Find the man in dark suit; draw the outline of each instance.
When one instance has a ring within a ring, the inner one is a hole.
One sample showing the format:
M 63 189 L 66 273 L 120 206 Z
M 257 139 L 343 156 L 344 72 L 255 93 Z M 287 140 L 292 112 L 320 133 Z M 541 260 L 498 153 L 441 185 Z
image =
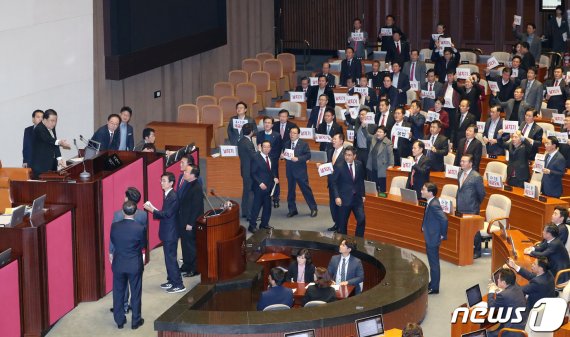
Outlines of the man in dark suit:
M 566 224 L 568 217 L 569 213 L 567 208 L 563 206 L 557 205 L 559 206 L 555 206 L 551 219 L 552 223 L 556 225 L 558 229 L 559 233 L 558 237 L 565 246 L 568 239 L 569 233 L 568 228 Z
M 378 108 L 379 112 L 375 116 L 375 125 L 370 125 L 368 130 L 369 134 L 374 132 L 375 127 L 379 126 L 383 126 L 386 128 L 387 136 L 390 137 L 391 129 L 395 123 L 394 114 L 390 113 L 391 100 L 385 98 L 380 99 Z M 359 160 L 363 161 L 359 152 Z M 386 80 L 389 80 L 389 77 L 386 77 Z
M 510 312 L 520 307 L 526 307 L 526 302 L 525 295 L 520 287 L 516 283 L 516 275 L 510 268 L 503 268 L 498 273 L 498 277 L 497 284 L 490 282 L 488 294 L 488 308 L 493 308 L 496 310 L 500 308 L 505 312 L 509 311 Z M 500 325 L 499 328 L 493 331 L 487 331 L 488 336 L 496 337 L 501 329 L 506 328 L 510 328 L 524 330 L 528 314 L 529 313 L 523 310 L 522 315 L 523 320 L 519 323 L 512 323 L 511 320 Z M 501 334 L 504 337 L 515 337 L 520 335 L 517 333 L 506 332 Z
M 252 207 L 250 213 L 250 217 L 248 231 L 254 234 L 257 230 L 257 219 L 260 209 L 263 209 L 259 227 L 265 229 L 271 229 L 269 222 L 271 215 L 271 196 L 274 184 L 280 184 L 277 175 L 278 166 L 274 165 L 269 156 L 271 151 L 271 143 L 267 140 L 263 140 L 261 147 L 261 152 L 254 155 L 251 161 L 251 177 L 253 181 L 252 185 L 254 196 Z
M 475 137 L 477 130 L 476 126 L 472 124 L 466 128 L 466 138 L 461 139 L 456 149 L 456 154 L 454 164 L 456 166 L 460 166 L 460 161 L 463 155 L 468 154 L 472 156 L 473 160 L 473 169 L 479 173 L 479 167 L 482 155 L 482 150 L 483 146 L 481 142 L 477 139 Z
M 392 77 L 389 75 L 385 75 L 383 81 L 383 85 L 380 90 L 380 101 L 383 99 L 388 99 L 390 111 L 394 111 L 395 107 L 402 106 L 406 103 L 400 101 L 400 96 L 398 92 L 398 89 L 393 86 Z
M 425 116 L 422 114 L 420 112 L 422 108 L 419 100 L 412 100 L 409 110 L 410 114 L 408 118 L 408 121 L 411 125 L 412 139 L 417 140 L 424 138 L 424 128 L 426 120 Z
M 523 277 L 529 281 L 528 284 L 522 287 L 522 291 L 527 297 L 527 311 L 531 310 L 539 299 L 546 298 L 558 297 L 555 289 L 554 278 L 550 270 L 550 264 L 547 258 L 543 257 L 539 257 L 533 261 L 530 271 L 517 265 L 510 257 L 507 262 L 508 266 L 514 270 Z
M 269 154 L 269 157 L 271 161 L 271 164 L 277 168 L 276 173 L 276 178 L 279 178 L 278 169 L 279 158 L 281 153 L 282 147 L 282 142 L 279 134 L 273 130 L 274 128 L 273 118 L 268 116 L 263 117 L 264 133 L 258 133 L 257 138 L 258 142 L 269 141 L 271 146 L 271 150 Z M 273 202 L 273 207 L 278 209 L 279 205 L 279 195 L 274 194 L 272 198 Z M 278 192 L 279 185 L 277 185 L 275 191 Z
M 435 69 L 429 69 L 426 74 L 427 82 L 420 82 L 420 90 L 430 91 L 434 91 L 435 98 L 439 97 L 443 95 L 443 90 L 442 92 L 443 87 L 442 83 L 436 80 L 435 73 Z M 426 97 L 420 92 L 420 97 L 422 100 L 422 105 L 426 112 L 434 108 L 435 103 L 435 99 Z
M 453 71 L 455 73 L 457 67 L 460 62 L 461 55 L 457 49 L 448 47 L 444 48 L 442 54 L 439 50 L 439 41 L 436 41 L 436 48 L 432 52 L 431 60 L 435 63 L 434 70 L 439 79 L 439 82 L 444 83 L 446 80 L 447 75 L 449 71 Z
M 547 196 L 558 198 L 562 195 L 562 178 L 566 171 L 566 164 L 564 158 L 558 149 L 559 145 L 558 139 L 553 136 L 549 136 L 545 141 L 546 154 L 545 159 L 545 166 L 543 170 L 543 174 L 541 186 L 541 193 Z
M 33 142 L 34 130 L 37 125 L 42 122 L 43 116 L 43 110 L 35 110 L 32 114 L 32 123 L 34 124 L 24 129 L 23 144 L 22 152 L 23 158 L 23 162 L 22 167 L 26 168 L 30 166 L 32 158 Z
M 334 108 L 328 107 L 325 111 L 324 118 L 323 122 L 319 125 L 316 131 L 317 134 L 321 134 L 328 135 L 332 138 L 336 134 L 343 134 L 343 127 L 336 123 L 334 119 L 335 113 Z M 319 151 L 328 151 L 332 146 L 332 142 L 321 142 L 319 146 Z
M 381 88 L 383 83 L 383 79 L 385 75 L 390 75 L 389 72 L 384 71 L 380 71 L 380 61 L 376 60 L 374 60 L 372 64 L 372 71 L 371 71 L 365 74 L 368 80 L 368 83 L 372 83 L 371 86 L 376 89 L 377 89 Z
M 491 95 L 490 102 L 491 105 L 500 105 L 504 109 L 505 113 L 505 120 L 514 121 L 518 121 L 521 125 L 524 120 L 524 114 L 528 108 L 532 107 L 523 101 L 524 95 L 524 89 L 520 87 L 514 88 L 514 98 L 508 100 L 504 102 L 500 101 L 495 94 Z
M 173 189 L 173 185 L 175 182 L 175 177 L 173 173 L 169 172 L 165 172 L 161 177 L 161 187 L 164 192 L 164 198 L 162 210 L 158 210 L 150 203 L 145 203 L 144 208 L 153 214 L 153 218 L 160 220 L 159 231 L 159 237 L 163 244 L 163 248 L 165 260 L 165 264 L 167 271 L 167 282 L 160 285 L 161 288 L 166 290 L 167 293 L 177 293 L 187 291 L 183 283 L 177 261 L 177 256 L 178 238 L 179 240 L 177 217 L 179 206 L 178 199 Z
M 374 132 L 375 126 L 366 124 L 366 115 L 371 111 L 366 107 L 361 107 L 359 113 L 358 118 L 352 119 L 350 114 L 345 115 L 348 122 L 354 126 L 354 143 L 357 156 L 365 168 L 367 163 L 370 146 L 372 138 L 371 132 Z M 385 112 L 381 113 L 387 121 L 390 112 L 387 109 L 387 100 L 383 99 L 380 104 L 380 109 Z
M 385 62 L 391 62 L 392 64 L 397 63 L 401 65 L 410 60 L 410 47 L 408 41 L 402 41 L 400 32 L 394 30 L 392 36 L 393 42 L 389 43 L 386 50 L 387 52 Z
M 465 214 L 480 214 L 480 206 L 486 194 L 486 192 L 482 178 L 477 171 L 473 170 L 473 156 L 468 154 L 461 157 L 460 165 L 461 170 L 458 176 L 458 188 L 456 197 L 457 203 L 456 211 Z M 481 245 L 482 239 L 479 231 L 477 231 L 474 240 L 474 258 L 479 258 L 481 255 Z
M 284 151 L 289 150 L 293 151 L 292 157 L 286 161 L 286 172 L 288 183 L 288 193 L 287 198 L 289 211 L 286 217 L 292 217 L 298 214 L 297 207 L 295 202 L 296 196 L 296 186 L 298 185 L 308 206 L 311 211 L 311 217 L 316 217 L 318 212 L 316 203 L 311 189 L 309 185 L 307 170 L 307 162 L 311 157 L 310 149 L 307 143 L 299 138 L 300 129 L 296 126 L 291 128 L 290 133 L 290 140 L 284 143 Z M 280 158 L 285 159 L 283 153 Z
M 243 128 L 246 124 L 250 126 L 250 130 L 252 130 L 254 135 L 257 131 L 257 125 L 255 124 L 255 120 L 251 117 L 246 115 L 247 111 L 247 104 L 241 101 L 236 104 L 236 115 L 231 117 L 228 123 L 227 130 L 229 142 L 232 145 L 238 145 L 239 142 L 244 135 L 243 132 Z
M 323 94 L 319 96 L 319 101 L 318 105 L 312 108 L 310 116 L 306 126 L 309 128 L 317 128 L 323 121 L 326 108 L 329 107 L 328 103 L 329 103 L 327 95 Z M 331 88 L 326 88 L 329 89 Z
M 257 310 L 261 311 L 268 306 L 275 304 L 283 304 L 292 307 L 293 305 L 293 293 L 291 289 L 281 286 L 285 280 L 285 272 L 281 268 L 275 267 L 270 270 L 268 277 L 269 283 L 270 288 L 262 293 L 260 298 L 257 304 Z
M 249 212 L 251 209 L 251 203 L 253 198 L 252 191 L 251 165 L 251 161 L 256 151 L 252 139 L 253 132 L 250 125 L 246 124 L 242 129 L 243 136 L 238 143 L 238 154 L 240 161 L 240 171 L 242 179 L 242 197 L 241 202 L 242 218 L 250 218 Z
M 134 132 L 133 128 L 129 123 L 132 116 L 132 110 L 129 106 L 125 106 L 121 108 L 120 113 L 121 122 L 119 128 L 120 134 L 119 145 L 118 149 L 122 151 L 127 150 L 133 151 L 134 147 Z
M 191 277 L 200 275 L 196 268 L 196 221 L 204 212 L 204 198 L 201 184 L 198 179 L 200 175 L 200 169 L 196 166 L 189 165 L 185 168 L 183 177 L 186 182 L 184 190 L 179 200 L 178 221 L 178 230 L 181 240 L 181 244 L 183 260 L 183 264 L 180 269 L 184 277 Z
M 296 87 L 295 91 L 300 92 L 304 92 L 305 96 L 305 101 L 307 100 L 307 96 L 309 88 L 309 78 L 305 76 L 301 78 L 300 83 L 301 84 Z
M 62 158 L 60 150 L 60 146 L 68 149 L 71 145 L 64 139 L 57 139 L 55 127 L 56 127 L 58 118 L 56 110 L 49 109 L 44 112 L 42 122 L 38 124 L 34 130 L 33 147 L 31 165 L 32 171 L 35 178 L 38 178 L 40 174 L 49 171 L 53 171 L 57 170 L 58 164 L 63 167 L 65 167 L 65 162 Z
M 144 266 L 142 251 L 146 246 L 146 232 L 145 227 L 135 221 L 134 216 L 137 209 L 136 203 L 132 201 L 126 201 L 123 206 L 124 219 L 118 222 L 113 223 L 111 227 L 110 240 L 114 247 L 114 253 L 112 262 L 113 280 L 113 311 L 114 319 L 120 330 L 126 322 L 125 312 L 123 307 L 124 303 L 124 295 L 127 290 L 129 283 L 131 288 L 132 324 L 132 329 L 136 329 L 144 324 L 144 320 L 141 315 L 142 277 Z
M 562 113 L 565 108 L 565 102 L 570 95 L 570 87 L 566 83 L 563 77 L 563 68 L 559 66 L 555 67 L 553 72 L 554 78 L 547 80 L 544 84 L 544 90 L 547 91 L 547 87 L 560 87 L 561 95 L 557 95 L 551 96 L 547 93 L 545 97 L 547 101 L 547 108 L 552 109 L 558 110 L 558 113 Z
M 307 106 L 308 109 L 313 109 L 315 106 L 320 105 L 320 97 L 324 94 L 327 98 L 327 105 L 335 107 L 335 100 L 333 91 L 328 85 L 326 76 L 322 76 L 318 77 L 318 86 L 309 86 L 308 92 L 306 96 Z
M 438 191 L 437 187 L 434 183 L 426 182 L 421 189 L 421 196 L 427 200 L 422 226 L 422 231 L 424 234 L 426 249 L 430 271 L 430 281 L 428 287 L 428 294 L 439 294 L 440 276 L 439 249 L 442 240 L 447 240 L 448 220 L 441 207 L 439 200 L 436 196 Z
M 471 125 L 476 125 L 475 115 L 474 117 L 469 111 L 470 104 L 468 100 L 462 99 L 459 105 L 459 113 L 456 120 L 454 125 L 458 125 L 456 129 L 452 129 L 452 137 L 453 147 L 457 150 L 460 140 L 466 137 L 466 129 Z M 451 128 L 451 122 L 450 125 Z
M 523 58 L 518 55 L 514 55 L 512 59 L 511 72 L 511 77 L 515 81 L 515 85 L 517 86 L 521 86 L 521 82 L 526 79 L 527 79 L 527 73 L 526 69 L 521 68 L 522 59 Z
M 355 236 L 363 237 L 365 229 L 365 218 L 364 207 L 365 193 L 364 182 L 366 175 L 365 168 L 361 162 L 356 159 L 356 149 L 352 146 L 347 146 L 344 151 L 344 157 L 345 163 L 341 162 L 335 165 L 332 180 L 332 187 L 336 205 L 339 206 L 338 222 L 337 223 L 339 233 L 343 234 L 347 234 L 347 227 L 349 215 L 352 211 L 356 220 L 356 225 Z
M 411 189 L 416 191 L 418 199 L 422 197 L 422 190 L 424 183 L 429 182 L 431 163 L 430 159 L 424 155 L 425 148 L 425 144 L 420 141 L 414 141 L 412 148 L 412 152 L 414 163 L 408 175 L 406 186 L 407 189 Z
M 345 53 L 346 51 L 346 59 L 341 62 L 340 85 L 346 87 L 348 78 L 360 78 L 362 73 L 362 66 L 360 60 L 354 58 L 354 52 L 351 47 L 347 47 Z
M 327 86 L 333 89 L 336 85 L 336 80 L 334 75 L 330 73 L 330 66 L 329 62 L 324 62 L 322 65 L 322 71 L 320 72 L 316 75 L 317 77 L 324 76 L 326 77 L 327 81 Z
M 416 49 L 412 49 L 410 55 L 410 60 L 404 63 L 403 66 L 402 72 L 408 76 L 410 81 L 417 81 L 419 85 L 420 85 L 426 82 L 426 66 L 425 62 L 419 60 L 419 51 Z
M 500 144 L 508 139 L 508 134 L 500 134 L 499 131 L 503 129 L 503 121 L 501 117 L 501 113 L 503 112 L 503 108 L 499 104 L 491 107 L 489 115 L 490 118 L 486 120 L 484 130 L 482 135 L 483 137 L 483 141 L 486 147 L 487 153 L 490 155 L 504 155 L 504 149 Z
M 392 86 L 396 88 L 398 92 L 398 104 L 403 105 L 407 104 L 407 91 L 411 89 L 409 79 L 407 75 L 401 72 L 401 63 L 396 62 L 392 64 L 393 73 L 392 74 Z
M 542 43 L 541 39 L 536 32 L 536 25 L 530 22 L 526 24 L 526 32 L 524 33 L 518 32 L 517 26 L 513 21 L 513 36 L 520 42 L 528 42 L 530 46 L 529 50 L 535 59 L 535 60 L 540 59 Z
M 336 255 L 332 257 L 327 268 L 329 273 L 335 284 L 342 285 L 351 285 L 355 287 L 355 294 L 360 294 L 363 290 L 360 285 L 364 280 L 364 272 L 361 260 L 351 254 L 352 252 L 356 252 L 357 248 L 357 243 L 351 238 L 346 238 L 340 243 L 339 250 L 340 255 Z
M 279 142 L 279 155 L 281 154 L 283 147 L 284 143 L 290 139 L 289 136 L 291 128 L 298 126 L 294 123 L 289 121 L 289 112 L 285 109 L 281 109 L 278 114 L 279 121 L 273 125 L 273 131 L 279 135 L 280 144 Z M 280 193 L 280 184 L 277 184 L 274 193 L 273 199 L 275 208 L 279 207 Z M 276 149 L 272 147 L 272 152 Z
M 504 67 L 501 73 L 501 76 L 490 76 L 490 69 L 486 67 L 485 73 L 486 71 L 486 77 L 487 81 L 492 81 L 496 82 L 500 92 L 493 92 L 501 102 L 505 102 L 514 97 L 514 91 L 517 86 L 516 85 L 514 79 L 511 79 L 511 69 L 507 67 Z
M 121 119 L 119 115 L 115 114 L 110 114 L 107 120 L 107 124 L 102 126 L 96 131 L 92 137 L 92 140 L 100 143 L 100 151 L 109 150 L 119 150 L 120 133 L 120 129 L 118 129 Z
M 394 110 L 394 118 L 395 122 L 390 131 L 390 138 L 392 142 L 394 150 L 394 166 L 401 166 L 401 158 L 410 156 L 412 152 L 411 151 L 411 132 L 406 136 L 398 136 L 398 127 L 406 128 L 411 128 L 411 124 L 404 120 L 404 109 L 401 107 L 399 107 Z
M 519 129 L 521 132 L 523 138 L 523 142 L 526 138 L 532 146 L 532 150 L 530 156 L 530 160 L 534 160 L 535 156 L 538 151 L 540 146 L 542 143 L 543 134 L 543 130 L 535 121 L 538 117 L 538 111 L 533 108 L 529 108 L 525 113 L 525 117 L 524 122 L 520 125 Z
M 530 45 L 526 41 L 520 43 L 520 52 L 522 56 L 522 58 L 521 67 L 528 70 L 536 65 L 536 61 L 534 57 L 530 52 L 529 49 L 530 49 Z
M 406 40 L 406 36 L 402 31 L 395 23 L 395 19 L 393 15 L 388 14 L 385 19 L 385 25 L 380 28 L 378 32 L 378 38 L 381 42 L 381 51 L 387 51 L 390 44 L 393 44 L 393 33 L 398 31 L 402 40 Z M 382 29 L 390 29 L 388 34 L 382 34 Z
M 550 264 L 553 275 L 555 275 L 561 270 L 570 268 L 570 259 L 567 250 L 558 237 L 559 235 L 558 229 L 556 225 L 552 223 L 550 223 L 544 226 L 542 234 L 543 240 L 534 246 L 525 249 L 524 253 L 533 257 L 547 257 Z M 558 280 L 559 283 L 565 283 L 569 278 L 568 272 L 560 276 Z
M 517 130 L 511 137 L 512 137 L 511 141 L 507 143 L 502 142 L 500 143 L 508 152 L 507 181 L 508 185 L 524 188 L 524 182 L 528 182 L 530 178 L 529 167 L 529 157 L 533 146 L 528 142 L 528 138 L 523 141 L 521 137 L 521 132 Z
M 431 170 L 440 172 L 445 170 L 444 158 L 449 152 L 449 143 L 447 137 L 441 133 L 442 125 L 440 121 L 436 120 L 431 123 L 430 128 L 430 135 L 425 138 L 431 141 L 431 148 L 427 152 L 427 157 L 430 158 L 431 164 Z
M 348 92 L 348 95 L 354 95 L 356 92 L 364 96 L 365 100 L 364 99 L 364 104 L 369 107 L 371 111 L 375 111 L 376 107 L 378 104 L 378 97 L 375 89 L 369 86 L 368 80 L 367 76 L 363 74 L 360 79 L 359 83 L 358 88 L 366 88 L 364 89 L 357 89 L 360 90 L 364 90 L 364 93 L 357 91 L 356 87 L 351 88 Z
M 332 163 L 333 167 L 338 163 L 340 165 L 345 162 L 344 157 L 344 134 L 338 133 L 332 136 L 331 147 L 326 150 L 327 154 L 327 162 Z M 339 212 L 340 208 L 336 205 L 333 187 L 332 186 L 332 180 L 333 174 L 327 176 L 327 186 L 329 194 L 329 206 L 332 220 L 334 225 L 327 229 L 329 231 L 338 231 Z M 321 164 L 317 163 L 317 167 Z

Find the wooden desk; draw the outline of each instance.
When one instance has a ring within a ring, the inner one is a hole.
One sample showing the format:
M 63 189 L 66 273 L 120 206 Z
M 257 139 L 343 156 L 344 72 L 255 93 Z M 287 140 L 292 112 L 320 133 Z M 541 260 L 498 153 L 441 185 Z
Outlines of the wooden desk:
M 402 202 L 400 196 L 390 195 L 386 198 L 367 195 L 364 207 L 367 219 L 365 233 L 365 238 L 393 244 L 397 246 L 425 253 L 425 242 L 421 227 L 425 207 Z M 440 253 L 442 259 L 460 266 L 473 264 L 473 239 L 476 232 L 483 228 L 483 217 L 477 216 L 459 218 L 453 215 L 448 215 L 448 239 L 442 242 Z M 352 218 L 349 225 L 349 230 L 354 231 L 355 222 Z
M 548 197 L 546 202 L 539 201 L 538 199 L 532 199 L 524 196 L 524 189 L 517 187 L 513 187 L 513 191 L 506 191 L 502 189 L 488 187 L 485 180 L 486 195 L 481 205 L 481 209 L 485 211 L 490 195 L 495 194 L 500 194 L 508 197 L 512 203 L 510 215 L 510 224 L 511 228 L 520 230 L 533 241 L 537 241 L 541 240 L 543 226 L 550 221 L 554 208 L 559 205 L 568 207 L 568 202 L 556 198 Z M 445 172 L 432 172 L 429 179 L 437 185 L 440 192 L 445 184 L 450 184 L 457 185 L 457 180 L 445 177 Z M 407 176 L 408 172 L 401 172 L 398 167 L 387 170 L 387 186 L 389 187 L 394 176 Z
M 524 249 L 533 245 L 531 243 L 528 237 L 518 230 L 509 230 L 507 233 L 513 242 L 517 253 L 517 258 L 514 257 L 511 244 L 502 236 L 500 232 L 494 232 L 492 235 L 493 240 L 492 251 L 492 258 L 491 273 L 505 264 L 508 258 L 512 258 L 516 264 L 530 271 L 531 264 L 534 262 L 535 258 L 524 254 Z M 516 282 L 521 286 L 527 285 L 528 281 L 517 273 L 517 278 Z
M 487 315 L 477 314 L 477 318 L 485 320 L 485 323 L 479 324 L 481 323 L 473 323 L 469 318 L 465 324 L 461 322 L 464 316 L 463 312 L 459 312 L 457 319 L 457 323 L 451 325 L 451 332 L 450 337 L 460 337 L 464 334 L 486 328 L 492 327 L 494 325 L 486 321 Z M 482 300 L 486 302 L 488 298 L 488 294 L 482 295 Z M 468 304 L 464 303 L 458 307 L 466 308 Z M 486 289 L 481 289 L 482 292 L 486 292 Z
M 293 294 L 294 294 L 294 305 L 302 307 L 302 301 L 305 295 L 308 284 L 301 282 L 284 282 L 282 286 L 292 289 L 296 289 Z M 351 285 L 344 286 L 340 286 L 336 292 L 336 296 L 337 300 L 341 300 L 349 297 L 354 295 L 355 286 Z
M 211 155 L 211 147 L 213 136 L 213 124 L 186 123 L 166 122 L 153 121 L 145 126 L 154 129 L 156 133 L 156 139 L 155 146 L 160 149 L 168 145 L 185 146 L 194 142 L 196 147 L 200 148 L 200 156 L 205 157 Z
M 486 157 L 482 157 L 480 163 L 479 168 L 479 172 L 484 173 L 488 163 L 493 161 L 497 161 L 505 164 L 508 165 L 508 161 L 507 161 L 505 156 L 496 156 L 498 157 L 494 159 Z
M 0 309 L 0 336 L 11 337 L 22 336 L 22 287 L 23 283 L 20 278 L 22 272 L 21 267 L 21 255 L 12 253 L 11 259 L 4 265 L 0 267 L 0 295 L 2 302 Z
M 270 270 L 275 267 L 282 266 L 280 267 L 288 268 L 289 264 L 291 260 L 291 256 L 282 253 L 276 252 L 270 253 L 265 253 L 255 262 L 263 266 L 264 270 L 263 281 L 264 282 L 263 289 L 266 289 L 268 285 L 268 275 L 270 274 Z

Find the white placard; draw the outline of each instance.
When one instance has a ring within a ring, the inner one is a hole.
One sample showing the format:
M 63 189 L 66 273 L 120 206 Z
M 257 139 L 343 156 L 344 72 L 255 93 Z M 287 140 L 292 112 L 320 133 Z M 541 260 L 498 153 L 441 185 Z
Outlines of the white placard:
M 502 176 L 499 174 L 488 172 L 486 173 L 487 177 L 488 185 L 489 187 L 502 188 L 503 186 L 502 180 Z
M 373 83 L 373 79 L 371 78 L 369 79 L 368 80 L 368 87 L 370 88 L 374 88 Z
M 555 131 L 547 130 L 546 131 L 546 137 L 556 136 L 556 132 Z
M 287 160 L 291 160 L 294 156 L 294 150 L 290 149 L 284 149 L 283 154 L 283 158 Z
M 354 140 L 354 130 L 347 130 L 347 139 L 349 142 L 353 142 Z
M 432 36 L 432 40 L 435 41 L 437 41 L 439 37 L 440 36 L 444 34 L 440 34 L 434 33 L 430 36 Z
M 309 77 L 309 82 L 310 86 L 317 86 L 318 84 L 318 77 Z
M 409 137 L 409 133 L 411 132 L 411 128 L 410 127 L 394 126 L 392 130 L 392 135 L 399 137 L 402 137 L 408 139 Z
M 533 198 L 537 198 L 537 186 L 533 184 L 526 182 L 524 182 L 524 196 L 526 196 L 535 199 Z
M 314 139 L 314 129 L 312 128 L 300 128 L 300 134 L 299 138 L 304 139 Z
M 419 89 L 419 82 L 417 81 L 410 81 L 410 86 L 411 90 L 416 91 L 420 90 Z
M 568 71 L 565 76 L 565 78 L 568 82 L 570 79 L 570 71 Z
M 447 47 L 452 47 L 451 38 L 441 38 L 439 39 L 440 43 L 440 47 L 444 48 Z
M 238 151 L 237 146 L 227 145 L 220 145 L 220 155 L 223 157 L 234 157 L 238 156 Z
M 366 115 L 365 119 L 365 123 L 368 124 L 375 124 L 375 113 L 371 112 L 368 112 Z
M 478 121 L 476 123 L 477 128 L 477 132 L 482 134 L 484 132 L 485 128 L 485 123 L 486 122 Z
M 368 91 L 369 93 L 368 87 L 355 87 L 354 90 L 355 93 L 359 93 L 363 96 L 368 96 Z
M 522 17 L 518 15 L 514 15 L 514 24 L 519 26 L 521 25 Z
M 428 98 L 433 99 L 437 98 L 435 96 L 435 91 L 423 90 L 421 90 L 421 94 L 423 98 Z
M 320 177 L 326 176 L 332 174 L 334 171 L 332 163 L 324 163 L 318 166 L 318 172 Z
M 401 162 L 400 171 L 409 172 L 411 172 L 412 167 L 414 164 L 414 160 L 410 158 L 401 158 Z
M 503 123 L 503 131 L 506 133 L 515 133 L 518 129 L 518 121 L 510 121 L 504 120 Z
M 341 93 L 334 93 L 335 100 L 335 104 L 345 104 L 346 102 L 346 96 L 348 95 Z
M 497 82 L 495 81 L 488 81 L 489 89 L 493 92 L 500 92 L 500 89 Z
M 305 100 L 305 94 L 303 91 L 297 92 L 290 91 L 289 94 L 290 98 L 290 102 L 304 102 Z
M 559 86 L 554 86 L 550 87 L 546 87 L 547 94 L 551 96 L 555 96 L 562 95 L 561 87 Z
M 432 143 L 430 139 L 424 140 L 422 140 L 420 139 L 421 142 L 424 143 L 426 151 L 431 151 L 428 149 L 431 149 L 432 145 Z
M 346 96 L 346 105 L 350 106 L 351 107 L 358 107 L 360 104 L 359 99 L 357 95 L 351 95 L 353 96 L 347 95 Z
M 393 35 L 392 30 L 392 28 L 381 28 L 381 36 L 391 36 Z
M 536 159 L 536 157 L 533 166 L 533 171 L 539 173 L 543 171 L 545 164 L 545 160 L 543 159 Z
M 516 69 L 512 68 L 511 71 L 511 77 L 516 77 L 514 78 L 518 77 L 518 68 Z
M 233 128 L 239 131 L 240 130 L 242 129 L 243 125 L 244 125 L 248 123 L 248 120 L 246 119 L 242 119 L 234 118 L 233 121 Z
M 490 69 L 492 69 L 498 66 L 499 66 L 499 62 L 496 58 L 492 56 L 487 61 L 487 67 Z
M 564 125 L 565 114 L 555 113 L 552 114 L 553 123 L 558 124 Z
M 439 120 L 440 116 L 440 114 L 436 112 L 432 111 L 430 111 L 427 113 L 426 122 L 433 122 L 435 120 Z
M 470 68 L 466 68 L 458 67 L 456 70 L 457 78 L 461 79 L 465 79 L 469 78 L 471 74 L 471 70 Z
M 558 140 L 561 144 L 567 144 L 568 142 L 568 134 L 565 132 L 556 132 L 556 136 Z
M 460 167 L 452 165 L 446 164 L 445 167 L 445 177 L 447 178 L 458 179 L 458 176 L 460 171 Z
M 353 119 L 357 118 L 358 114 L 359 114 L 359 110 L 358 107 L 350 107 L 348 110 L 350 114 Z
M 352 32 L 351 37 L 353 41 L 355 41 L 359 42 L 364 40 L 364 36 L 363 32 Z
M 442 209 L 444 213 L 451 214 L 452 210 L 452 201 L 448 199 L 443 198 L 439 198 L 439 201 Z
M 321 143 L 331 143 L 331 136 L 326 134 L 317 134 L 319 133 L 315 134 L 315 141 Z

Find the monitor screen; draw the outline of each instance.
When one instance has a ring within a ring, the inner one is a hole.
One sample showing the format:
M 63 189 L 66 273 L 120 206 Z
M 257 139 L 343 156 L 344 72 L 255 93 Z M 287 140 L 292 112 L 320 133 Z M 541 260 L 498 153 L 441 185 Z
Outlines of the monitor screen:
M 471 307 L 481 302 L 482 302 L 482 296 L 480 288 L 478 284 L 466 290 L 466 294 L 468 303 L 468 307 Z
M 543 11 L 554 11 L 558 5 L 563 5 L 563 1 L 561 0 L 541 0 L 540 3 L 540 10 Z
M 315 337 L 315 330 L 313 329 L 309 330 L 307 330 L 294 332 L 286 333 L 285 332 L 284 337 Z
M 383 335 L 384 333 L 383 319 L 381 314 L 372 316 L 356 320 L 355 322 L 357 329 L 358 337 L 370 337 L 374 336 Z
M 497 284 L 499 276 L 499 272 L 504 268 L 501 267 L 499 268 L 493 272 L 492 279 L 493 280 L 495 284 Z
M 487 337 L 487 332 L 485 329 L 481 329 L 481 330 L 474 331 L 466 334 L 462 334 L 461 337 Z

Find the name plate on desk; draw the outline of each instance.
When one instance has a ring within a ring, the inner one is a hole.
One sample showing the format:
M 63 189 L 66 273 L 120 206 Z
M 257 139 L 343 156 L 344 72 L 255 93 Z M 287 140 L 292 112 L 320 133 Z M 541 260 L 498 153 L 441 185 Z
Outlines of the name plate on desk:
M 291 102 L 304 102 L 305 100 L 305 93 L 302 91 L 298 92 L 290 91 L 289 93 Z
M 449 214 L 453 214 L 452 209 L 453 211 L 453 203 L 451 200 L 443 198 L 440 198 L 439 201 L 441 206 L 444 213 Z
M 300 134 L 299 138 L 302 139 L 314 139 L 314 132 L 313 128 L 300 128 Z
M 499 174 L 498 174 L 487 172 L 486 174 L 487 176 L 488 186 L 491 187 L 499 188 L 503 188 L 502 176 Z
M 538 195 L 538 189 L 536 185 L 526 182 L 524 182 L 524 195 L 531 198 L 536 199 Z
M 497 159 L 497 155 L 492 154 L 488 154 L 487 157 L 491 159 Z
M 544 196 L 539 196 L 539 201 L 543 202 L 547 202 L 547 198 Z
M 513 187 L 508 185 L 504 185 L 503 188 L 505 191 L 513 191 Z
M 234 157 L 238 156 L 238 153 L 237 146 L 225 145 L 220 145 L 220 155 L 223 157 Z

